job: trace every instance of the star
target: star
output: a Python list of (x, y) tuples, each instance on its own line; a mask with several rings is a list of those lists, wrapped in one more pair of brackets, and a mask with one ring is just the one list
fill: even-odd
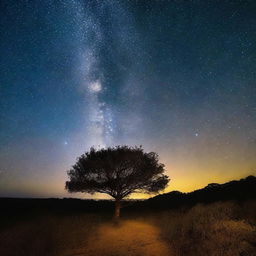
[[(256, 55), (255, 36), (251, 31), (256, 21), (253, 1), (249, 1), (241, 8), (230, 1), (225, 1), (225, 16), (215, 1), (206, 1), (201, 5), (191, 4), (188, 9), (183, 1), (120, 1), (89, 1), (74, 0), (66, 1), (37, 1), (35, 13), (33, 1), (7, 1), (2, 10), (1, 33), (1, 49), (5, 57), (0, 59), (1, 82), (5, 85), (0, 95), (0, 170), (5, 171), (1, 175), (0, 184), (1, 190), (22, 191), (15, 184), (33, 184), (35, 175), (45, 188), (43, 182), (51, 176), (54, 169), (56, 179), (49, 179), (51, 189), (58, 186), (58, 194), (65, 195), (63, 176), (58, 176), (73, 164), (76, 158), (93, 146), (97, 148), (125, 144), (133, 146), (142, 145), (147, 152), (156, 151), (169, 171), (170, 165), (170, 178), (174, 174), (177, 179), (173, 179), (174, 185), (183, 183), (184, 187), (175, 187), (180, 191), (194, 189), (186, 185), (190, 179), (203, 173), (201, 182), (204, 186), (206, 172), (224, 182), (227, 177), (238, 177), (255, 165), (255, 148), (256, 70), (255, 59)], [(233, 163), (223, 160), (228, 151)], [(44, 196), (44, 189), (30, 192)], [(173, 18), (173, 12), (181, 19)], [(239, 157), (245, 157), (247, 161), (241, 161)], [(36, 154), (41, 149), (45, 154)], [(201, 163), (198, 168), (198, 155)], [(206, 171), (204, 166), (211, 166)], [(186, 175), (181, 171), (186, 168)], [(182, 156), (186, 157), (185, 164)]]

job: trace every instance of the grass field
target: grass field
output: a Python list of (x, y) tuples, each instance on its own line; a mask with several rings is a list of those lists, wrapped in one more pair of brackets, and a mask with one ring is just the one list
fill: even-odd
[(114, 223), (109, 215), (81, 213), (66, 216), (50, 213), (36, 216), (32, 219), (20, 220), (2, 227), (0, 234), (0, 255), (9, 256), (73, 256), (77, 255), (92, 256), (140, 256), (167, 256), (171, 255), (184, 256), (204, 255), (217, 256), (251, 256), (256, 255), (256, 200), (241, 204), (230, 202), (221, 202), (208, 205), (198, 205), (188, 210), (182, 209), (169, 211), (136, 213), (131, 211), (128, 215), (123, 208), (124, 216), (119, 223)]

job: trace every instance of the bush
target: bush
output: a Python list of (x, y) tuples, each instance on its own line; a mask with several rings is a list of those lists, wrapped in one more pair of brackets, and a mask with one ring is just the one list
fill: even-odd
[(251, 202), (241, 206), (236, 203), (230, 202), (222, 203), (217, 203), (206, 205), (198, 205), (187, 211), (170, 211), (162, 213), (160, 217), (157, 218), (157, 224), (160, 225), (164, 238), (167, 239), (175, 255), (180, 256), (186, 255), (193, 256), (202, 256), (206, 255), (213, 256), (249, 256), (256, 255), (256, 249), (255, 245), (256, 239), (255, 234), (256, 232), (254, 218), (252, 213), (256, 213), (255, 203)]

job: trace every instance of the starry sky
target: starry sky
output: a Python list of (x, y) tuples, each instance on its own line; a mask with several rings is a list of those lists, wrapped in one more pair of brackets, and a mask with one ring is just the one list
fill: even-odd
[[(69, 194), (63, 189), (67, 177), (66, 172), (79, 156), (93, 146), (97, 148), (118, 145), (142, 145), (146, 151), (157, 151), (171, 179), (170, 184), (166, 191), (178, 190), (186, 192), (200, 188), (212, 182), (224, 182), (256, 173), (256, 4), (255, 0), (221, 0), (159, 1), (141, 0), (128, 1), (66, 0), (25, 1), (1, 0), (0, 31), (1, 54), (0, 66), (0, 197), (90, 197), (82, 194)], [(105, 198), (102, 194), (92, 198)]]

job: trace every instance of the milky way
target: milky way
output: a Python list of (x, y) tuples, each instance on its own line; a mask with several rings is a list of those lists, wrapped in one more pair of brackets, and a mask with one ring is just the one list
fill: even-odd
[(69, 196), (64, 187), (66, 172), (75, 161), (77, 157), (93, 146), (97, 148), (118, 145), (142, 145), (146, 151), (157, 151), (171, 179), (169, 190), (190, 191), (213, 182), (222, 182), (255, 173), (256, 165), (256, 31), (256, 5), (254, 1), (86, 1), (79, 0), (47, 1), (10, 1), (1, 2), (1, 52), (0, 69), (1, 75), (0, 116), (0, 196)]

